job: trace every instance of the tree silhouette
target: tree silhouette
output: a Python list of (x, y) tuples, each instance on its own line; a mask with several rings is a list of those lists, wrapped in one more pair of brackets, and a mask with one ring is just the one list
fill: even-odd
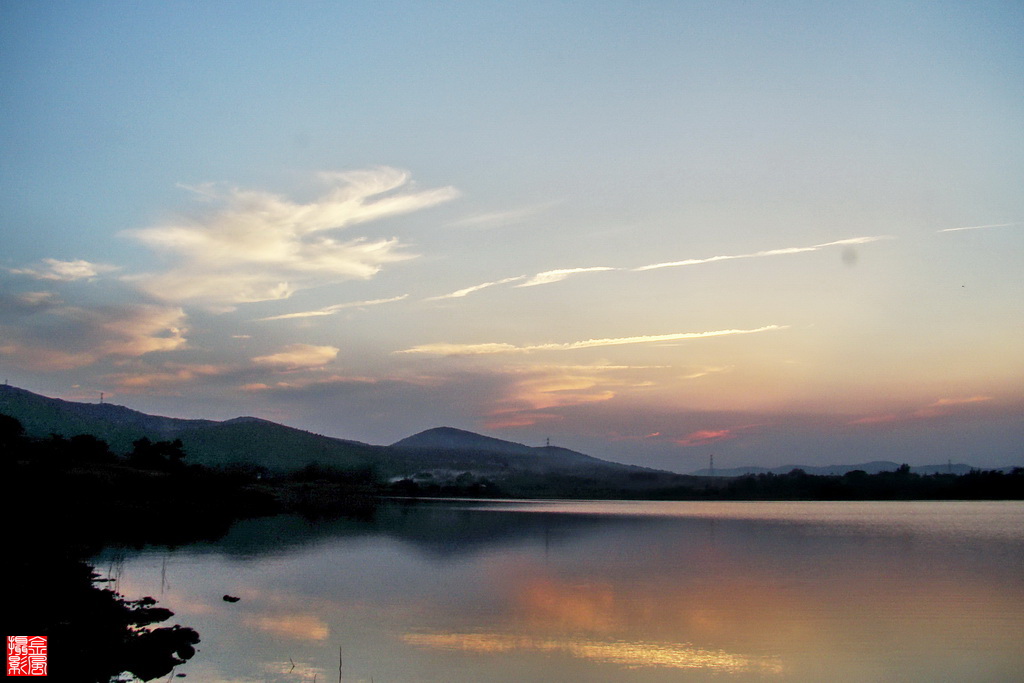
[(128, 457), (129, 463), (136, 467), (143, 469), (161, 470), (178, 469), (183, 466), (183, 460), (186, 456), (183, 445), (182, 440), (152, 442), (148, 437), (143, 437), (133, 442), (133, 449)]

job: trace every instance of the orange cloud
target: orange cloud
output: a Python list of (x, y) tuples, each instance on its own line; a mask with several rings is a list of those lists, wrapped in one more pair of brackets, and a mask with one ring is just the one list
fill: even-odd
[(615, 392), (608, 389), (599, 387), (599, 381), (594, 378), (575, 376), (554, 378), (544, 378), (523, 381), (518, 384), (516, 394), (508, 400), (524, 403), (532, 410), (541, 410), (550, 408), (606, 401), (614, 398)]
[(525, 414), (504, 414), (498, 413), (487, 417), (483, 425), (489, 429), (500, 429), (524, 427), (532, 426), (540, 422), (558, 419), (558, 416), (551, 414), (539, 413)]
[(0, 329), (0, 333), (7, 333), (9, 342), (0, 347), (0, 354), (8, 356), (11, 362), (34, 369), (48, 371), (71, 369), (86, 366), (108, 357), (136, 357), (154, 352), (175, 350), (186, 346), (185, 312), (179, 308), (154, 305), (132, 305), (115, 307), (86, 308), (67, 306), (56, 307), (48, 311), (52, 324), (38, 328), (28, 325), (19, 330), (11, 328)]
[(263, 356), (255, 357), (251, 360), (258, 365), (272, 366), (290, 369), (321, 367), (335, 359), (340, 350), (334, 346), (320, 346), (298, 343), (289, 345), (279, 352)]
[(136, 372), (107, 375), (105, 379), (112, 382), (123, 391), (129, 392), (146, 390), (156, 387), (179, 384), (201, 377), (206, 377), (220, 375), (230, 370), (226, 367), (207, 364), (191, 365), (181, 365), (169, 364), (162, 370)]
[(721, 441), (737, 438), (732, 429), (721, 429), (719, 430), (697, 430), (681, 438), (672, 440), (677, 444), (683, 446), (699, 446)]
[(589, 365), (585, 366), (533, 366), (523, 370), (512, 371), (520, 375), (529, 375), (515, 381), (507, 390), (506, 395), (498, 401), (498, 407), (490, 412), (485, 426), (492, 428), (501, 428), (529, 426), (545, 420), (558, 419), (557, 415), (545, 411), (573, 406), (610, 401), (615, 398), (620, 387), (637, 386), (637, 381), (614, 376), (635, 369), (628, 366)]

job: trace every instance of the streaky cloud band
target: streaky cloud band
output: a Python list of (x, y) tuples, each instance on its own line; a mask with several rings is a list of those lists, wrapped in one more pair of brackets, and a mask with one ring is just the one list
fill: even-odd
[(517, 276), (467, 287), (448, 294), (430, 297), (424, 300), (430, 301), (460, 298), (490, 287), (526, 280), (514, 286), (521, 288), (556, 283), (574, 275), (585, 273), (630, 270), (636, 272), (663, 268), (696, 265), (721, 261), (785, 255), (812, 252), (830, 247), (863, 244), (896, 238), (886, 235), (848, 238), (804, 247), (792, 247), (764, 250), (747, 254), (723, 255), (652, 264), (629, 269), (617, 267), (601, 266), (592, 267), (557, 269), (546, 271), (530, 276)]
[(329, 316), (334, 315), (340, 311), (345, 309), (366, 307), (390, 303), (400, 301), (407, 298), (409, 294), (404, 294), (399, 296), (388, 298), (338, 304), (314, 310), (298, 312), (256, 319), (257, 322), (312, 317)]
[(429, 301), (440, 300), (464, 297), (474, 292), (494, 286), (514, 282), (525, 279), (528, 276), (515, 276), (496, 281), (484, 283), (455, 291), (448, 294), (430, 297), (425, 300)]
[(981, 225), (949, 228), (938, 230), (937, 233), (945, 233), (978, 230), (991, 228), (1008, 227), (1019, 225), (1019, 222), (1009, 222), (1011, 223), (991, 224)]
[(515, 286), (518, 287), (529, 287), (553, 283), (561, 281), (573, 275), (591, 272), (601, 272), (617, 270), (617, 268), (602, 266), (593, 267), (558, 269), (542, 272), (535, 275), (526, 282)]
[(688, 259), (677, 261), (657, 263), (638, 267), (632, 270), (636, 271), (644, 271), (663, 268), (696, 265), (721, 261), (757, 258), (802, 253), (813, 252), (829, 247), (863, 244), (890, 239), (895, 239), (891, 236), (864, 236), (839, 240), (803, 247), (793, 247), (765, 250), (746, 254), (720, 255), (709, 257)]
[(7, 268), (8, 272), (17, 275), (25, 275), (38, 280), (47, 280), (67, 282), (78, 280), (94, 278), (102, 274), (119, 270), (119, 266), (95, 263), (80, 259), (65, 261), (52, 258), (43, 258), (41, 267)]
[(421, 345), (395, 352), (398, 353), (436, 355), (480, 355), (510, 353), (529, 353), (539, 351), (565, 351), (592, 348), (646, 343), (667, 342), (715, 337), (751, 334), (788, 329), (789, 325), (770, 325), (751, 329), (733, 329), (653, 335), (648, 335), (614, 338), (593, 339), (562, 343), (554, 343), (520, 346), (501, 342), (473, 344), (439, 343)]

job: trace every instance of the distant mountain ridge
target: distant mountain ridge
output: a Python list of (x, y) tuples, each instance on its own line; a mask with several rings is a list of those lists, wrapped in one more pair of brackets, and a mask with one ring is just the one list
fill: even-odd
[[(527, 490), (541, 479), (558, 480), (562, 486), (573, 486), (574, 480), (604, 481), (644, 488), (677, 486), (684, 481), (692, 485), (695, 477), (731, 477), (762, 473), (784, 474), (799, 468), (812, 475), (841, 475), (859, 469), (871, 474), (894, 470), (900, 465), (889, 461), (874, 461), (860, 464), (825, 466), (788, 465), (772, 468), (748, 467), (704, 469), (685, 475), (645, 467), (616, 463), (555, 446), (532, 447), (451, 427), (432, 428), (384, 446), (324, 436), (247, 415), (223, 421), (175, 418), (151, 415), (115, 404), (74, 402), (44, 396), (16, 387), (0, 384), (0, 413), (17, 418), (31, 437), (44, 438), (52, 434), (67, 436), (90, 433), (108, 442), (115, 452), (128, 453), (134, 441), (144, 436), (156, 440), (182, 439), (189, 461), (214, 466), (245, 464), (276, 470), (295, 470), (311, 463), (348, 470), (370, 468), (387, 478), (416, 477), (437, 482), (465, 473), (502, 481), (513, 481)], [(978, 468), (961, 463), (912, 467), (910, 471), (921, 474), (944, 473), (963, 474)]]
[[(752, 474), (786, 474), (797, 468), (811, 475), (842, 475), (852, 471), (863, 471), (869, 474), (895, 471), (901, 464), (890, 461), (872, 461), (864, 463), (852, 465), (811, 466), (805, 465), (787, 465), (771, 468), (751, 466), (710, 470), (706, 468), (689, 473), (695, 476), (737, 477)], [(911, 472), (924, 475), (933, 474), (965, 474), (979, 468), (962, 463), (949, 463), (942, 465), (911, 466)], [(1008, 470), (1013, 468), (995, 468)]]

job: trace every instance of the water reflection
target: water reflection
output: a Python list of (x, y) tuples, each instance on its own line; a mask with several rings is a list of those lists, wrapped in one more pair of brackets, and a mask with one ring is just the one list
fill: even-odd
[(301, 640), (310, 640), (319, 641), (324, 640), (329, 636), (330, 630), (328, 625), (324, 620), (313, 615), (300, 613), (299, 614), (247, 615), (240, 620), (243, 626), (256, 629), (270, 633), (276, 636)]
[(566, 652), (576, 657), (618, 665), (628, 669), (639, 669), (649, 667), (664, 667), (680, 669), (701, 669), (716, 673), (733, 673), (760, 671), (770, 675), (784, 672), (777, 658), (755, 658), (718, 651), (703, 650), (686, 644), (639, 642), (607, 642), (560, 638), (545, 639), (518, 635), (485, 633), (409, 634), (402, 637), (405, 642), (422, 647), (484, 653), (519, 651)]
[[(295, 518), (256, 520), (237, 525), (222, 542), (127, 556), (120, 565), (120, 589), (130, 595), (156, 594), (154, 587), (166, 587), (160, 601), (203, 635), (202, 651), (182, 670), (200, 681), (308, 681), (338, 676), (338, 648), (344, 649), (344, 681), (529, 681), (533, 680), (674, 681), (726, 676), (734, 680), (1007, 680), (1024, 669), (1019, 637), (1024, 630), (1024, 506), (1017, 504), (802, 504), (785, 509), (775, 504), (672, 504), (592, 504), (436, 503), (382, 508), (371, 518), (314, 524)], [(225, 592), (242, 598), (233, 605), (220, 600)]]

